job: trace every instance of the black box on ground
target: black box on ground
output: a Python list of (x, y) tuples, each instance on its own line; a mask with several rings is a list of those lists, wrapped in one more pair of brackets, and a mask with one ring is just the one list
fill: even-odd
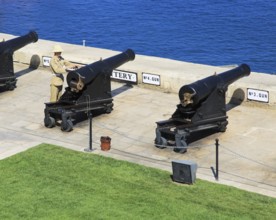
[(195, 162), (186, 160), (175, 160), (173, 161), (172, 161), (173, 179), (173, 181), (182, 183), (193, 184), (195, 181), (196, 177), (197, 165)]

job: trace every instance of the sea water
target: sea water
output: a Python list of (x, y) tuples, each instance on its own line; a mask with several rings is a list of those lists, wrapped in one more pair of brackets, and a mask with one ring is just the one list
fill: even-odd
[(40, 39), (44, 39), (81, 45), (85, 42), (86, 46), (96, 47), (120, 51), (131, 48), (138, 54), (154, 56), (190, 62), (219, 66), (247, 63), (254, 72), (259, 72), (276, 74), (276, 0), (195, 0), (191, 1), (139, 0), (134, 1), (130, 0), (83, 0), (0, 0), (0, 32), (21, 36), (34, 29), (38, 34)]

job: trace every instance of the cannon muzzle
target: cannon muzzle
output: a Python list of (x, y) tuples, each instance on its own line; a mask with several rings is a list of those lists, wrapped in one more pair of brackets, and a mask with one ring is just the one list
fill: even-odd
[(39, 41), (38, 40), (38, 36), (36, 32), (34, 31), (30, 31), (28, 34), (6, 41), (0, 43), (0, 56), (1, 54), (5, 54), (7, 53), (12, 54), (17, 50), (25, 46), (30, 43)]
[(195, 106), (198, 104), (207, 97), (217, 88), (219, 88), (225, 91), (227, 90), (228, 86), (237, 80), (243, 77), (250, 75), (251, 69), (250, 71), (250, 67), (246, 64), (241, 64), (241, 65), (231, 70), (221, 73), (217, 75), (210, 76), (204, 79), (200, 80), (188, 85), (185, 85), (179, 89), (179, 98), (181, 103), (183, 107), (190, 106)]
[(103, 60), (100, 60), (94, 63), (85, 66), (79, 69), (69, 72), (67, 76), (67, 83), (69, 87), (73, 90), (78, 91), (83, 90), (84, 86), (89, 84), (100, 74), (106, 74), (111, 75), (113, 70), (127, 62), (135, 59), (135, 54), (133, 50), (130, 49), (126, 50), (126, 51), (114, 56), (108, 58)]

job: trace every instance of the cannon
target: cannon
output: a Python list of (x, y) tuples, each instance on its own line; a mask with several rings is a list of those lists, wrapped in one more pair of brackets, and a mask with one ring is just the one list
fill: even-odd
[(250, 75), (250, 66), (243, 64), (234, 69), (202, 79), (190, 84), (182, 86), (179, 91), (180, 104), (178, 104), (176, 110), (172, 115), (170, 119), (156, 122), (157, 125), (156, 130), (155, 146), (161, 149), (168, 147), (172, 147), (175, 152), (182, 153), (186, 152), (189, 143), (217, 132), (225, 132), (228, 123), (227, 119), (226, 110), (225, 95), (229, 85), (242, 77)]
[(13, 58), (13, 53), (17, 50), (29, 44), (38, 40), (38, 36), (36, 32), (32, 31), (31, 30), (28, 34), (6, 41), (0, 42), (0, 87), (5, 89), (3, 90), (13, 90), (16, 86), (16, 81), (17, 81), (14, 73)]
[(135, 59), (135, 54), (133, 50), (129, 49), (124, 52), (106, 59), (98, 61), (75, 70), (71, 71), (67, 74), (66, 80), (68, 85), (65, 89), (65, 91), (57, 102), (53, 102), (45, 103), (45, 107), (44, 111), (45, 115), (44, 122), (45, 127), (51, 128), (58, 124), (60, 124), (62, 131), (70, 132), (73, 128), (74, 122), (77, 122), (76, 118), (78, 114), (96, 112), (96, 114), (109, 113), (113, 110), (113, 101), (111, 91), (111, 79), (112, 71), (127, 62)]

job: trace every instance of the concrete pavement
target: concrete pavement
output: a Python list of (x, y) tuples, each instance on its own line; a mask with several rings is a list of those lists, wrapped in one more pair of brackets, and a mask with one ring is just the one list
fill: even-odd
[[(198, 163), (197, 178), (203, 179), (217, 183), (229, 185), (276, 198), (276, 132), (275, 128), (276, 122), (276, 112), (274, 108), (251, 107), (251, 105), (227, 106), (232, 109), (228, 111), (229, 123), (226, 133), (218, 133), (193, 143), (186, 154), (177, 154), (171, 149), (157, 149), (153, 143), (155, 136), (156, 121), (168, 119), (174, 111), (179, 101), (178, 94), (144, 88), (139, 85), (128, 88), (123, 83), (112, 82), (112, 87), (114, 98), (114, 109), (111, 113), (98, 116), (93, 119), (93, 153), (107, 156), (165, 170), (172, 172), (171, 161), (177, 159), (192, 160)], [(40, 68), (36, 70), (30, 71), (27, 65), (16, 63), (14, 68), (18, 76), (17, 89), (0, 93), (0, 160), (42, 143), (54, 144), (82, 152), (89, 146), (89, 122), (86, 120), (74, 126), (74, 130), (68, 133), (62, 132), (58, 126), (51, 129), (44, 127), (44, 103), (49, 101), (49, 85), (51, 74), (48, 68)], [(210, 167), (215, 165), (215, 138), (220, 139), (220, 166), (219, 181), (215, 180)], [(111, 136), (111, 150), (107, 152), (100, 151), (100, 136)]]

